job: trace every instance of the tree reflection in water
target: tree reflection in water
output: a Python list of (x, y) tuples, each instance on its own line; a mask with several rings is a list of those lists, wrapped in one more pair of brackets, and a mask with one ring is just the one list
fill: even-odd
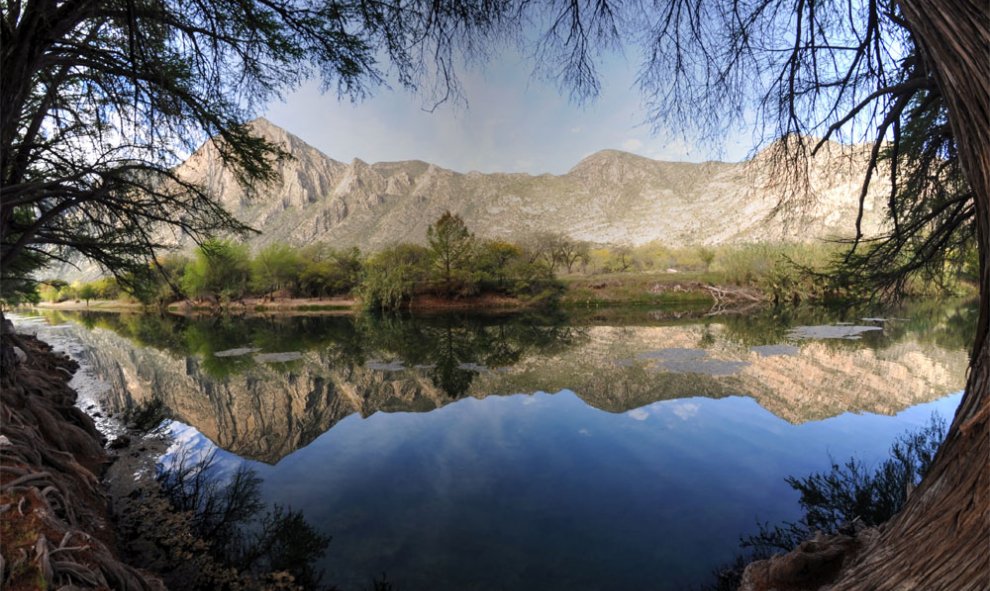
[(179, 550), (169, 552), (173, 559), (189, 558), (193, 560), (171, 565), (163, 575), (169, 589), (321, 589), (322, 574), (312, 566), (326, 551), (331, 538), (313, 528), (299, 511), (276, 505), (266, 509), (260, 494), (261, 480), (254, 470), (242, 464), (231, 471), (226, 471), (217, 463), (215, 451), (199, 459), (194, 452), (184, 451), (175, 459), (159, 469), (157, 480), (161, 493), (171, 510), (185, 517), (183, 527), (175, 531), (171, 543), (179, 545)]
[[(730, 563), (714, 569), (712, 582), (702, 591), (734, 591), (739, 588), (743, 571), (750, 562), (789, 552), (818, 535), (852, 534), (861, 529), (880, 525), (889, 520), (904, 506), (910, 494), (927, 472), (947, 431), (946, 422), (936, 411), (924, 428), (902, 434), (892, 443), (888, 458), (872, 469), (853, 456), (841, 464), (833, 459), (827, 472), (816, 472), (802, 478), (792, 476), (785, 478), (788, 485), (800, 494), (799, 504), (804, 514), (799, 520), (776, 525), (761, 523), (757, 534), (743, 537), (739, 545), (745, 550)], [(806, 564), (793, 576), (813, 579), (822, 574), (822, 569), (838, 568), (839, 564), (821, 564), (817, 570)], [(795, 584), (808, 581), (794, 580)]]

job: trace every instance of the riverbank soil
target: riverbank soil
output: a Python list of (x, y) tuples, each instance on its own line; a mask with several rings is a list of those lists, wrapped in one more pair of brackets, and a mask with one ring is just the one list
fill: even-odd
[(0, 373), (0, 570), (0, 587), (13, 591), (66, 587), (77, 589), (152, 590), (165, 589), (159, 581), (121, 562), (117, 557), (116, 539), (107, 515), (107, 499), (98, 477), (109, 460), (92, 419), (74, 405), (77, 395), (67, 384), (78, 365), (66, 356), (54, 353), (48, 345), (30, 336), (12, 334), (9, 323), (3, 322)]

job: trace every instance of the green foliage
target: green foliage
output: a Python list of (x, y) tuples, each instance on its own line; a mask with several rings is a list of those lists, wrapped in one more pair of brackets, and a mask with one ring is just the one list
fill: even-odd
[(705, 267), (705, 271), (709, 271), (714, 260), (716, 255), (715, 251), (712, 249), (704, 247), (699, 247), (698, 252), (699, 257), (703, 263)]
[(250, 265), (246, 246), (226, 240), (208, 240), (197, 250), (195, 258), (186, 268), (182, 278), (182, 287), (187, 296), (197, 298), (213, 298), (218, 303), (241, 298), (247, 290), (250, 273)]
[(300, 276), (305, 264), (298, 251), (284, 244), (276, 243), (265, 247), (250, 261), (251, 288), (256, 293), (260, 292), (269, 295), (281, 289), (290, 289), (295, 293), (300, 280)]
[(42, 301), (50, 303), (55, 303), (57, 300), (58, 289), (50, 285), (41, 284), (38, 287), (36, 292), (39, 296), (39, 301)]
[(474, 235), (469, 231), (461, 217), (446, 210), (427, 230), (427, 239), (432, 255), (432, 274), (443, 287), (444, 292), (449, 298), (456, 289), (465, 289), (471, 282), (471, 263), (474, 255), (475, 243)]
[(187, 257), (176, 254), (168, 254), (150, 265), (123, 275), (121, 281), (123, 291), (145, 305), (157, 304), (159, 308), (164, 308), (169, 303), (183, 297), (180, 287), (185, 272), (191, 261)]
[(761, 290), (776, 302), (794, 300), (823, 299), (833, 293), (829, 286), (816, 271), (826, 268), (831, 258), (841, 248), (835, 244), (776, 244), (759, 243), (728, 247), (721, 247), (717, 250), (713, 269), (721, 274), (726, 282), (742, 286), (752, 286)]
[(350, 293), (356, 288), (361, 280), (363, 266), (360, 251), (356, 248), (339, 251), (322, 245), (314, 245), (304, 249), (301, 254), (304, 263), (298, 280), (299, 294), (308, 297), (325, 297)]
[(422, 246), (407, 244), (399, 244), (387, 248), (373, 255), (365, 264), (363, 280), (360, 287), (360, 291), (365, 307), (370, 310), (395, 310), (411, 300), (417, 287), (422, 285), (429, 278), (433, 259), (431, 251)]
[(510, 265), (523, 258), (523, 249), (515, 244), (500, 240), (482, 240), (477, 243), (474, 260), (474, 267), (479, 277), (480, 286), (482, 290), (500, 291), (507, 291), (511, 289), (510, 280)]
[(92, 283), (87, 283), (80, 286), (77, 291), (77, 296), (81, 299), (85, 300), (88, 306), (90, 300), (97, 296), (97, 292), (95, 288)]
[(521, 244), (526, 253), (529, 261), (534, 263), (539, 261), (553, 270), (564, 269), (569, 273), (573, 272), (576, 266), (586, 267), (590, 259), (591, 244), (587, 242), (574, 239), (560, 232), (541, 231), (528, 234), (522, 239)]
[(74, 300), (77, 298), (78, 284), (67, 285), (60, 287), (57, 293), (57, 301), (62, 302), (60, 301)]

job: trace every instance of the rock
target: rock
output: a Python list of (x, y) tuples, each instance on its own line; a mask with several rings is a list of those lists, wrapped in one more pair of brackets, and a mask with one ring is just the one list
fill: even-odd
[(832, 580), (839, 571), (846, 558), (855, 554), (861, 544), (855, 537), (839, 534), (831, 536), (825, 536), (819, 532), (813, 540), (803, 542), (794, 550), (786, 554), (774, 556), (766, 560), (755, 561), (746, 567), (739, 587), (740, 591), (768, 591), (774, 589), (816, 589)]
[(28, 357), (25, 351), (17, 346), (12, 347), (16, 360), (17, 364), (25, 363)]
[(108, 447), (115, 450), (121, 449), (126, 447), (130, 445), (131, 441), (130, 437), (126, 435), (121, 435), (116, 438), (110, 443)]

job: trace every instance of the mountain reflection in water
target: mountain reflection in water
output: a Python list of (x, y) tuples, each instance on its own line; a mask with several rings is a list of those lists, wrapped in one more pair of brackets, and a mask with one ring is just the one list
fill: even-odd
[(153, 399), (161, 400), (177, 421), (171, 427), (180, 446), (214, 449), (230, 465), (248, 464), (263, 480), (264, 500), (303, 510), (308, 520), (333, 539), (323, 565), (328, 580), (347, 588), (363, 588), (382, 570), (402, 589), (474, 589), (679, 588), (704, 582), (711, 568), (733, 557), (739, 536), (755, 530), (756, 520), (777, 521), (797, 517), (796, 497), (782, 479), (827, 467), (829, 459), (857, 454), (868, 463), (883, 457), (892, 439), (907, 428), (925, 423), (933, 409), (950, 418), (958, 401), (967, 362), (965, 348), (975, 324), (973, 308), (957, 304), (897, 312), (895, 321), (846, 311), (846, 318), (818, 310), (772, 312), (755, 316), (656, 322), (641, 314), (570, 319), (551, 316), (395, 318), (338, 317), (187, 318), (121, 314), (46, 314), (52, 322), (72, 320), (94, 372), (111, 385), (105, 403), (117, 411)]
[(175, 418), (193, 426), (223, 448), (242, 456), (272, 463), (306, 444), (351, 413), (431, 411), (460, 398), (569, 389), (595, 409), (621, 413), (659, 401), (697, 396), (720, 398), (732, 394), (749, 396), (781, 418), (796, 424), (848, 412), (893, 413), (962, 387), (967, 358), (964, 349), (970, 307), (926, 309), (904, 320), (870, 323), (881, 330), (863, 331), (859, 340), (793, 338), (794, 326), (836, 325), (818, 309), (794, 317), (769, 314), (740, 318), (631, 325), (603, 325), (551, 316), (384, 318), (347, 316), (211, 318), (99, 313), (49, 314), (50, 321), (72, 320), (89, 329), (78, 331), (99, 374), (112, 385), (107, 402), (115, 412), (155, 398), (163, 401)]

